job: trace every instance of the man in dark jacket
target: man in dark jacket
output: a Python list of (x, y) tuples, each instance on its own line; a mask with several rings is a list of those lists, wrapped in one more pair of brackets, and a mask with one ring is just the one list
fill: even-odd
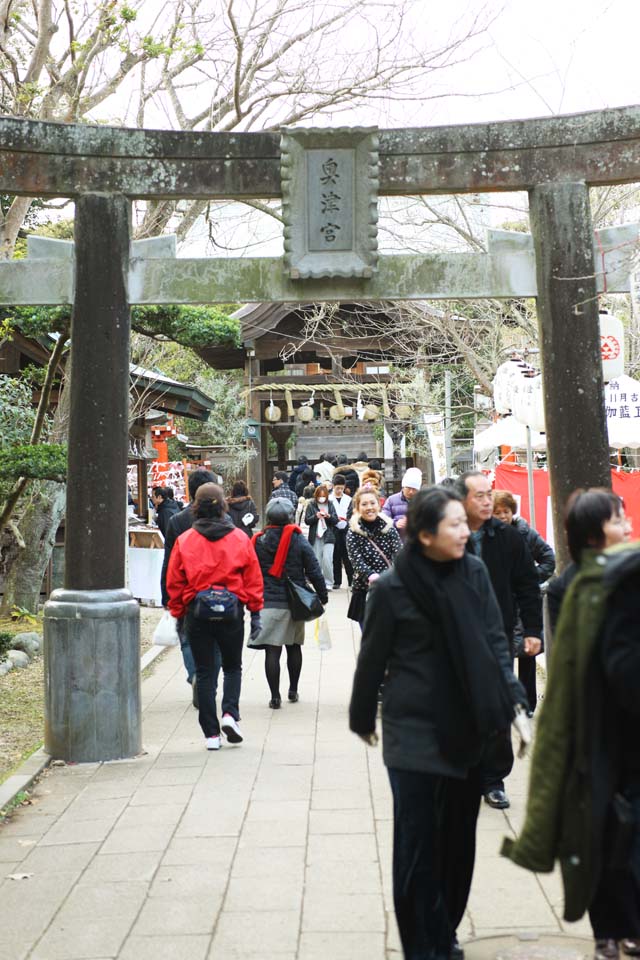
[(165, 538), (169, 523), (173, 516), (181, 512), (181, 507), (170, 495), (169, 488), (157, 486), (152, 489), (151, 497), (157, 516), (157, 526)]
[[(169, 560), (173, 547), (178, 537), (192, 526), (196, 516), (188, 507), (171, 515), (164, 535), (165, 539), (163, 564), (161, 572), (161, 592), (162, 604), (166, 609), (168, 602), (168, 596), (166, 584), (166, 579)], [(187, 681), (192, 686), (194, 707), (197, 706), (197, 689), (194, 682), (195, 676), (195, 665), (189, 642), (188, 636), (184, 628), (184, 617), (178, 621), (178, 628), (184, 665), (187, 672)], [(204, 469), (198, 469), (190, 473), (188, 480), (189, 499), (194, 502), (196, 491), (205, 483), (216, 482), (217, 478), (212, 472)], [(216, 678), (221, 664), (221, 658), (218, 650), (219, 663)]]
[[(478, 470), (461, 475), (458, 482), (459, 492), (463, 500), (471, 533), (466, 549), (480, 557), (485, 563), (500, 609), (507, 639), (511, 642), (519, 611), (524, 630), (523, 651), (526, 655), (535, 657), (541, 648), (542, 626), (542, 607), (538, 576), (533, 559), (522, 537), (514, 528), (492, 517), (493, 508), (491, 482)], [(504, 780), (513, 768), (513, 753), (509, 728), (494, 734), (485, 753), (482, 766), (484, 800), (492, 807), (503, 809), (511, 805), (504, 788)]]

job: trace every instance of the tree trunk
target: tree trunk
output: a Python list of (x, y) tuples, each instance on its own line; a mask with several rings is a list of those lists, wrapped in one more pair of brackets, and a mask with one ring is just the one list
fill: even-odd
[(55, 542), (56, 533), (65, 512), (65, 497), (66, 485), (52, 481), (44, 481), (39, 483), (39, 491), (34, 494), (20, 523), (20, 531), (25, 543), (25, 548), (21, 550), (12, 564), (4, 584), (4, 594), (0, 614), (8, 616), (14, 606), (24, 608), (33, 613), (37, 613), (40, 597), (40, 590)]
[(30, 197), (15, 197), (4, 220), (0, 220), (0, 259), (12, 259), (16, 241), (20, 229), (29, 210), (32, 200)]

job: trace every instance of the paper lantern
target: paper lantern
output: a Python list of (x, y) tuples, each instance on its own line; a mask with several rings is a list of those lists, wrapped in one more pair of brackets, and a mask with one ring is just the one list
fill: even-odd
[(282, 412), (280, 408), (272, 403), (266, 408), (265, 415), (266, 420), (272, 423), (276, 423), (280, 420), (282, 416)]
[(329, 415), (332, 420), (336, 421), (340, 421), (344, 419), (346, 414), (343, 406), (342, 409), (337, 405), (332, 405), (329, 409)]
[(314, 416), (313, 410), (311, 406), (301, 406), (297, 411), (297, 416), (300, 421), (306, 423), (310, 422)]
[(599, 316), (600, 328), (600, 341), (603, 375), (605, 383), (624, 375), (624, 327), (622, 321), (605, 311), (601, 311)]
[(370, 421), (376, 420), (378, 416), (379, 411), (378, 407), (372, 404), (366, 404), (364, 407), (364, 419)]
[(396, 405), (394, 409), (395, 416), (400, 420), (406, 421), (410, 419), (412, 414), (411, 407), (407, 404), (402, 403)]

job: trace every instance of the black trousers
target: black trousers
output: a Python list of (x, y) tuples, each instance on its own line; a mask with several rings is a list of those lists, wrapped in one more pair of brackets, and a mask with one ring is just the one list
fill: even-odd
[(506, 730), (498, 731), (489, 737), (483, 753), (480, 766), (481, 770), (482, 791), (484, 795), (493, 790), (505, 790), (504, 781), (511, 771), (514, 763), (514, 757), (511, 739), (511, 730), (509, 726)]
[(224, 675), (224, 689), (222, 707), (223, 714), (230, 713), (236, 720), (240, 720), (239, 701), (241, 688), (242, 656), (244, 633), (244, 610), (231, 622), (210, 622), (194, 618), (189, 610), (187, 614), (187, 626), (190, 643), (195, 663), (199, 708), (199, 722), (205, 737), (220, 735), (220, 727), (217, 715), (215, 695), (215, 687), (220, 653)]
[(518, 656), (518, 677), (525, 689), (530, 711), (534, 712), (537, 705), (536, 670), (536, 658), (527, 656)]
[(626, 794), (634, 806), (635, 822), (635, 829), (631, 844), (629, 863), (627, 869), (613, 870), (605, 869), (602, 873), (596, 893), (589, 909), (589, 916), (595, 939), (607, 939), (640, 938), (640, 792), (634, 791), (632, 795)]
[(395, 911), (405, 960), (448, 960), (452, 941), (466, 908), (474, 867), (476, 843), (476, 826), (481, 794), (480, 776), (477, 768), (471, 771), (466, 779), (454, 779), (433, 774), (388, 768), (388, 773), (393, 794), (394, 810), (393, 882)]
[(346, 537), (348, 528), (340, 529), (336, 527), (334, 530), (336, 537), (333, 556), (333, 578), (334, 586), (340, 586), (342, 582), (342, 570), (343, 564), (346, 573), (349, 586), (351, 585), (353, 576), (353, 570), (352, 565), (347, 553), (346, 544)]

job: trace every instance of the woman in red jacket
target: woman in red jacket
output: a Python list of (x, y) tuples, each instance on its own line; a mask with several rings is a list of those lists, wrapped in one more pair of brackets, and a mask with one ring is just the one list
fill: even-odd
[[(199, 707), (199, 721), (206, 739), (207, 750), (218, 750), (221, 745), (221, 729), (230, 743), (241, 743), (243, 738), (238, 725), (244, 631), (244, 605), (250, 610), (252, 637), (260, 630), (259, 612), (263, 606), (263, 578), (252, 543), (229, 519), (222, 489), (214, 483), (206, 483), (199, 487), (192, 505), (196, 518), (192, 527), (177, 538), (171, 554), (167, 574), (168, 609), (175, 618), (186, 617), (186, 625), (195, 662)], [(224, 588), (237, 597), (239, 602), (237, 614), (229, 620), (200, 619), (195, 616), (195, 595), (213, 586)], [(214, 695), (214, 653), (216, 642), (220, 648), (225, 678), (221, 725), (218, 720)]]

